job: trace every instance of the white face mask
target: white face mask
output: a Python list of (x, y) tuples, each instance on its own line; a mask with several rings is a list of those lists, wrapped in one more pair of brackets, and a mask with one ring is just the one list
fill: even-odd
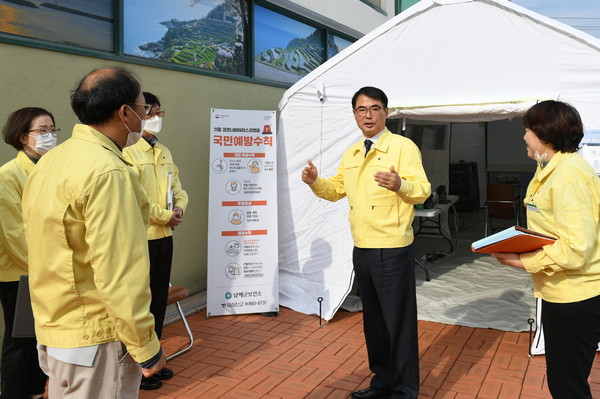
[(548, 147), (546, 144), (546, 148), (544, 153), (540, 155), (539, 151), (538, 151), (541, 144), (541, 141), (538, 145), (537, 149), (535, 150), (534, 155), (536, 162), (540, 165), (544, 164), (547, 160), (547, 151)]
[(57, 145), (57, 137), (55, 137), (51, 134), (48, 134), (45, 138), (41, 135), (31, 136), (29, 137), (33, 137), (36, 143), (35, 146), (30, 146), (35, 152), (41, 156), (46, 153)]
[(144, 129), (145, 131), (154, 135), (160, 132), (162, 127), (162, 118), (157, 115), (152, 118), (145, 121)]
[(132, 107), (127, 106), (134, 114), (139, 119), (140, 119), (141, 124), (140, 131), (138, 132), (132, 132), (122, 119), (122, 121), (125, 126), (129, 132), (126, 144), (125, 144), (124, 148), (131, 146), (137, 143), (142, 136), (141, 130), (142, 131), (143, 131), (145, 126), (145, 121), (147, 121), (142, 119), (130, 108)]

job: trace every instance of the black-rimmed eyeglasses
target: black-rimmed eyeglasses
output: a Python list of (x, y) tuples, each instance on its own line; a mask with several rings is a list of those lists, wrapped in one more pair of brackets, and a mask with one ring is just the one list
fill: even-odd
[(47, 137), (51, 133), (53, 137), (57, 137), (61, 130), (57, 128), (53, 129), (39, 128), (41, 129), (36, 129), (30, 130), (26, 133), (31, 133), (33, 132), (37, 133), (43, 137)]
[(159, 116), (160, 118), (164, 118), (166, 113), (165, 111), (161, 110), (153, 112), (152, 111), (148, 112), (148, 116), (150, 117)]
[(358, 115), (362, 117), (366, 116), (368, 112), (370, 112), (372, 116), (377, 116), (383, 109), (382, 107), (378, 106), (373, 106), (369, 108), (363, 107), (359, 107), (353, 110)]
[(148, 104), (136, 103), (132, 103), (132, 105), (139, 105), (143, 106), (146, 114), (147, 114), (151, 111), (152, 107), (152, 105)]

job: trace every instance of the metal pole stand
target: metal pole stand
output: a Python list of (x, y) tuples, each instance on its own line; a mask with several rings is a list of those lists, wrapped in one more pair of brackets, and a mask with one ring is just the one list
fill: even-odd
[(535, 320), (533, 318), (529, 318), (527, 321), (530, 327), (529, 334), (529, 345), (528, 356), (531, 358), (535, 357), (534, 356), (531, 351), (533, 332), (533, 324)]
[(322, 303), (323, 299), (322, 297), (318, 297), (317, 300), (319, 303), (319, 327), (322, 327)]
[[(430, 279), (429, 270), (427, 266), (416, 258), (414, 258), (414, 262), (418, 265), (425, 271), (426, 277), (426, 281), (430, 281)], [(424, 262), (428, 261), (426, 259), (422, 261)]]

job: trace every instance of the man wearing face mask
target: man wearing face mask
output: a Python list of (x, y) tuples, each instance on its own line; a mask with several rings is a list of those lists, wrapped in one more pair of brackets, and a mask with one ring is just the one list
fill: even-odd
[[(148, 245), (150, 257), (150, 284), (152, 296), (151, 311), (155, 318), (155, 331), (160, 340), (167, 303), (173, 250), (172, 230), (181, 223), (188, 201), (188, 195), (182, 188), (177, 167), (174, 163), (171, 153), (166, 146), (158, 142), (157, 135), (162, 135), (162, 123), (165, 113), (161, 108), (160, 100), (153, 93), (143, 92), (145, 103), (151, 105), (144, 128), (142, 139), (132, 146), (125, 149), (123, 153), (126, 159), (132, 163), (149, 200), (150, 206), (150, 224), (147, 231)], [(174, 371), (164, 368), (150, 378), (143, 377), (140, 388), (147, 390), (160, 388), (163, 380), (171, 379)]]
[(48, 390), (50, 398), (138, 398), (140, 375), (151, 376), (163, 368), (166, 359), (154, 330), (154, 318), (149, 310), (151, 298), (148, 273), (149, 261), (147, 247), (138, 244), (145, 240), (149, 213), (149, 204), (138, 178), (122, 154), (122, 149), (140, 137), (147, 110), (139, 83), (129, 72), (119, 68), (95, 70), (82, 79), (71, 97), (71, 106), (82, 124), (75, 124), (72, 136), (40, 159), (29, 178), (24, 191), (22, 206), (29, 251), (30, 290), (39, 350), (40, 365), (49, 378)]

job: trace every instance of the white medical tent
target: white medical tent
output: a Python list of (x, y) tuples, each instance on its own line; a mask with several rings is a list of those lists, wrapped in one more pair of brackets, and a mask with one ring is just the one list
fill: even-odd
[(332, 203), (316, 198), (301, 180), (301, 170), (310, 158), (324, 177), (334, 174), (344, 151), (361, 137), (351, 110), (350, 98), (362, 86), (375, 86), (384, 90), (389, 98), (390, 117), (451, 122), (493, 121), (521, 115), (538, 100), (559, 99), (570, 103), (580, 111), (586, 129), (600, 129), (600, 40), (570, 27), (504, 0), (423, 0), (368, 34), (292, 86), (281, 98), (278, 146), (280, 304), (306, 314), (321, 314), (325, 320), (331, 319), (347, 295), (353, 281), (351, 256), (353, 244), (347, 219), (348, 205), (345, 199)]

